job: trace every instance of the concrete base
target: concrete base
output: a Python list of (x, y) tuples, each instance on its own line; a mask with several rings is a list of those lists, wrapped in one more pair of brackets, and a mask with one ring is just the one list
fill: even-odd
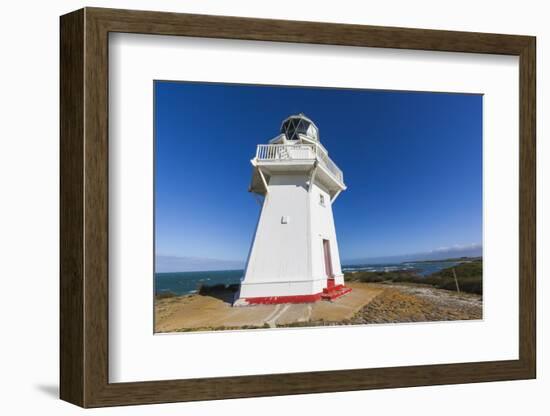
[(313, 303), (322, 300), (322, 293), (316, 293), (318, 294), (308, 295), (284, 296), (258, 297), (238, 298), (233, 304), (233, 306), (265, 305), (290, 303), (289, 304), (309, 303)]
[(331, 301), (319, 301), (312, 303), (260, 304), (237, 308), (231, 306), (230, 299), (224, 300), (219, 297), (200, 295), (183, 296), (175, 298), (167, 298), (155, 302), (155, 332), (163, 332), (199, 330), (234, 329), (254, 327), (258, 328), (284, 326), (297, 323), (318, 322), (331, 322), (336, 323), (347, 320), (385, 289), (367, 284), (350, 282), (349, 287), (354, 289), (347, 294)]
[(307, 295), (280, 296), (258, 297), (239, 297), (239, 294), (236, 295), (236, 299), (233, 303), (233, 306), (239, 307), (239, 306), (262, 305), (287, 304), (314, 303), (323, 300), (331, 301), (341, 297), (351, 292), (351, 288), (342, 285), (338, 285), (329, 289), (326, 288), (321, 292), (315, 294)]

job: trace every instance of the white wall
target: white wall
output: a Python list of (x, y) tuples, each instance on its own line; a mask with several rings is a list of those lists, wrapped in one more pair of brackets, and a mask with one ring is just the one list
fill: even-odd
[[(314, 278), (326, 279), (326, 274), (324, 262), (324, 249), (322, 241), (324, 239), (329, 240), (333, 273), (337, 276), (336, 283), (341, 285), (341, 268), (336, 234), (335, 230), (333, 212), (329, 194), (315, 183), (311, 191), (310, 197), (311, 211), (311, 228), (312, 250), (312, 274)], [(320, 203), (320, 197), (321, 193), (324, 197), (324, 207)]]
[[(307, 222), (308, 218), (307, 207), (307, 173), (300, 175), (292, 175), (282, 174), (272, 175), (269, 181), (269, 191), (265, 199), (255, 237), (254, 245), (251, 252), (244, 283), (276, 282), (283, 280), (302, 280), (308, 275), (307, 264)], [(287, 224), (282, 223), (282, 216), (287, 216)]]
[[(315, 182), (309, 192), (308, 171), (297, 174), (273, 174), (269, 180), (269, 191), (264, 201), (244, 279), (241, 286), (240, 298), (275, 296), (306, 295), (319, 293), (326, 287), (327, 279), (325, 268), (323, 240), (329, 240), (333, 271), (338, 285), (343, 283), (338, 247), (334, 224), (330, 195)], [(320, 195), (324, 196), (324, 204), (320, 205)], [(286, 217), (287, 223), (282, 223), (282, 216)]]
[[(300, 295), (308, 295), (321, 291), (315, 289), (309, 269), (309, 260), (310, 255), (308, 234), (309, 224), (309, 216), (308, 171), (297, 174), (275, 174), (270, 177), (268, 185), (270, 190), (265, 197), (245, 274), (245, 278), (241, 285), (240, 298)], [(282, 217), (286, 217), (286, 223), (282, 222)]]
[(460, 415), (479, 414), (513, 415), (518, 414), (542, 415), (548, 413), (549, 361), (544, 354), (548, 349), (548, 327), (546, 320), (549, 285), (543, 279), (549, 276), (548, 250), (543, 251), (550, 232), (549, 221), (539, 216), (543, 211), (550, 212), (548, 193), (550, 149), (543, 126), (546, 103), (550, 95), (547, 60), (550, 55), (550, 32), (546, 2), (530, 0), (512, 2), (500, 0), (443, 2), (434, 0), (367, 2), (348, 0), (332, 2), (285, 0), (219, 2), (215, 0), (156, 0), (84, 1), (55, 0), (44, 2), (4, 2), (0, 17), (2, 51), (0, 112), (2, 125), (0, 160), (0, 187), (2, 194), (0, 209), (0, 244), (3, 298), (1, 304), (2, 339), (0, 359), (2, 399), (0, 409), (4, 414), (21, 414), (32, 413), (64, 415), (81, 413), (80, 409), (56, 399), (58, 377), (58, 16), (83, 5), (308, 20), (538, 35), (538, 164), (539, 168), (538, 201), (539, 379), (534, 381), (526, 381), (313, 395), (93, 410), (85, 414), (120, 415), (148, 414), (163, 415), (252, 414), (279, 415), (314, 411), (317, 415), (352, 414)]

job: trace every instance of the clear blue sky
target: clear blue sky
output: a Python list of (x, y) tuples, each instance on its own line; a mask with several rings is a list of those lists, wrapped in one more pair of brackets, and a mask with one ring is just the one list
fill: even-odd
[(245, 261), (259, 214), (259, 207), (253, 196), (247, 192), (252, 170), (250, 160), (254, 156), (257, 144), (264, 143), (278, 134), (281, 121), (289, 115), (302, 112), (315, 121), (320, 130), (320, 137), (330, 156), (343, 171), (348, 190), (342, 193), (333, 207), (340, 252), (342, 260), (428, 252), (439, 248), (482, 243), (482, 95), (237, 85), (165, 82), (155, 82), (156, 175), (155, 195), (156, 254), (161, 255)]

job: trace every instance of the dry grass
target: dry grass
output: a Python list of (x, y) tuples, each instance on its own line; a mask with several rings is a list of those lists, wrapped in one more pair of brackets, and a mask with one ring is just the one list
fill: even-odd
[(432, 286), (415, 283), (367, 283), (353, 282), (349, 284), (353, 289), (351, 293), (333, 302), (318, 302), (314, 304), (274, 305), (260, 305), (236, 308), (232, 306), (216, 291), (207, 295), (174, 296), (155, 300), (155, 324), (156, 332), (175, 332), (250, 329), (281, 327), (304, 327), (388, 323), (446, 321), (459, 320), (474, 320), (482, 318), (482, 299), (480, 295), (439, 289)]
[(482, 303), (481, 296), (473, 294), (460, 293), (413, 284), (411, 285), (392, 285), (365, 307), (353, 318), (351, 323), (358, 324), (383, 323), (415, 322), (462, 320), (469, 320), (482, 319)]

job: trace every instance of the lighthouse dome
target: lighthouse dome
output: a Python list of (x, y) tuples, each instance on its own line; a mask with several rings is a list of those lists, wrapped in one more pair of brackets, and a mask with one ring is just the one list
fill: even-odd
[(287, 140), (299, 140), (299, 134), (305, 135), (312, 140), (319, 141), (319, 131), (317, 127), (313, 121), (307, 117), (302, 113), (298, 113), (300, 114), (290, 116), (284, 120), (281, 126), (281, 133), (286, 135)]

